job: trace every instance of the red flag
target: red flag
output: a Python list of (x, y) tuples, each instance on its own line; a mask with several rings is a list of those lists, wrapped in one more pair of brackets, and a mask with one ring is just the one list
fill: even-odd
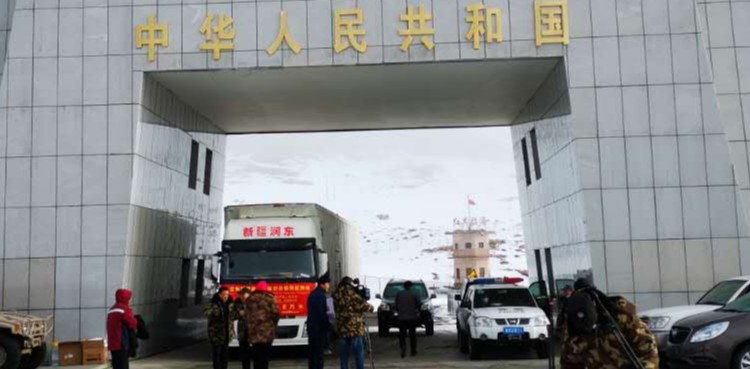
[(469, 198), (468, 199), (468, 204), (473, 206), (477, 204), (476, 203), (473, 199)]

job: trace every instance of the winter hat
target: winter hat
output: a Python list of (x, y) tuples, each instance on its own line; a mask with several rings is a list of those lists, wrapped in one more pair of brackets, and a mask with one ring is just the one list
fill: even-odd
[(255, 287), (256, 287), (256, 291), (264, 292), (268, 292), (269, 291), (269, 287), (266, 281), (261, 281), (257, 283)]
[(585, 278), (580, 278), (575, 281), (574, 286), (575, 290), (579, 290), (591, 287), (593, 287), (589, 281)]
[(330, 283), (330, 276), (329, 272), (326, 272), (325, 274), (318, 278), (318, 284), (325, 284)]

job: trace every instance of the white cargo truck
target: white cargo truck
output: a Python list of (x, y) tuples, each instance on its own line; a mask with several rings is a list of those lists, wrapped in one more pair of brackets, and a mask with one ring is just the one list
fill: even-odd
[(262, 279), (267, 282), (278, 303), (282, 316), (277, 329), (276, 346), (307, 345), (306, 323), (307, 311), (307, 298), (316, 285), (317, 278), (329, 271), (333, 285), (345, 276), (360, 277), (359, 235), (355, 226), (336, 214), (316, 204), (259, 204), (230, 206), (225, 208), (225, 232), (220, 255), (220, 285), (228, 287), (233, 297), (237, 296), (240, 290), (245, 287), (251, 288)]

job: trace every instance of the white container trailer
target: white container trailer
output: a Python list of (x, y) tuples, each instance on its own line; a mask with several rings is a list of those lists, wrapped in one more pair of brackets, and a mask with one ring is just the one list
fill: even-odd
[(220, 284), (229, 288), (234, 298), (243, 287), (250, 287), (262, 280), (268, 282), (281, 311), (282, 318), (277, 329), (277, 340), (273, 343), (278, 346), (307, 345), (307, 338), (305, 326), (307, 313), (307, 298), (315, 286), (317, 278), (328, 272), (334, 285), (345, 276), (360, 277), (359, 235), (355, 226), (331, 211), (317, 204), (259, 204), (230, 206), (225, 208), (225, 234), (222, 242)]

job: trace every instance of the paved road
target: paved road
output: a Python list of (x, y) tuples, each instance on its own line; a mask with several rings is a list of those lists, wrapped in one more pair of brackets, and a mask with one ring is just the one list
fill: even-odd
[[(489, 357), (482, 361), (472, 362), (465, 356), (459, 353), (456, 345), (455, 332), (449, 327), (444, 328), (436, 328), (436, 335), (432, 337), (426, 337), (420, 331), (419, 342), (419, 356), (400, 359), (396, 333), (386, 338), (373, 337), (375, 365), (377, 369), (391, 369), (402, 368), (415, 369), (460, 368), (483, 369), (547, 369), (547, 363), (543, 360), (536, 360), (533, 352), (520, 352), (516, 350), (493, 352)], [(210, 355), (209, 347), (205, 344), (200, 344), (154, 357), (132, 362), (131, 369), (199, 369), (210, 368)], [(275, 369), (300, 369), (307, 368), (305, 354), (291, 350), (284, 350), (277, 353), (277, 357), (270, 366)], [(326, 358), (326, 368), (338, 368), (338, 357), (331, 356)], [(229, 369), (240, 369), (239, 363), (233, 362)]]

